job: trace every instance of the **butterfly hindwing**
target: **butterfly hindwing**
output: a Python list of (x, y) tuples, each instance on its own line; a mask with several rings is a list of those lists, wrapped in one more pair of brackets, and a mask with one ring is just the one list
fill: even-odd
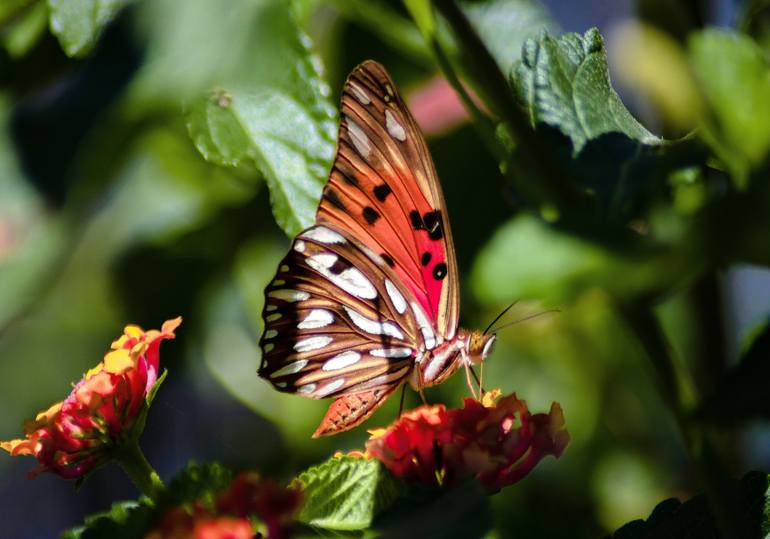
[(263, 353), (260, 375), (269, 380), (277, 389), (316, 398), (332, 397), (400, 385), (409, 373), (422, 341), (422, 331), (414, 310), (414, 300), (381, 258), (352, 238), (325, 226), (315, 226), (304, 231), (295, 239), (289, 252), (280, 264), (278, 273), (266, 290), (266, 300), (263, 314), (265, 329), (260, 343)]
[(317, 222), (345, 232), (382, 257), (423, 308), (438, 335), (450, 340), (455, 334), (459, 313), (458, 275), (450, 228), (442, 193), (431, 158), (419, 129), (383, 66), (368, 60), (353, 70), (343, 89), (337, 155), (317, 213)]

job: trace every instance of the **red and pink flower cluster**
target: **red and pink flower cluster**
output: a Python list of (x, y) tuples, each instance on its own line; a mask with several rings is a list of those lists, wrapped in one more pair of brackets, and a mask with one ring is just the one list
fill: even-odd
[(66, 479), (78, 479), (109, 460), (111, 450), (127, 439), (138, 437), (140, 433), (134, 431), (147, 407), (147, 398), (159, 376), (159, 347), (162, 340), (175, 338), (174, 330), (181, 324), (181, 317), (164, 323), (161, 330), (144, 331), (136, 325), (125, 326), (124, 334), (111, 344), (111, 349), (97, 366), (87, 372), (64, 401), (56, 403), (25, 425), (26, 438), (0, 442), (0, 447), (13, 455), (32, 455), (38, 460), (39, 467), (30, 474), (34, 476), (45, 471), (50, 471)]
[(386, 429), (375, 431), (366, 446), (366, 454), (380, 460), (393, 474), (406, 480), (432, 485), (450, 485), (467, 477), (475, 477), (488, 491), (495, 492), (522, 479), (547, 455), (559, 458), (570, 440), (559, 403), (553, 403), (549, 413), (531, 414), (524, 401), (518, 399), (515, 394), (500, 398), (499, 391), (486, 394), (482, 401), (466, 398), (461, 409), (448, 409), (442, 405), (423, 406), (404, 414)]

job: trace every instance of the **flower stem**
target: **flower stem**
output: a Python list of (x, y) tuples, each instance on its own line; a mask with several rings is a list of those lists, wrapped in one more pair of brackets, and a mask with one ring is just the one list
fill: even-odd
[(147, 460), (136, 441), (132, 441), (125, 444), (114, 452), (113, 457), (123, 469), (138, 489), (145, 495), (154, 499), (166, 488), (157, 473)]

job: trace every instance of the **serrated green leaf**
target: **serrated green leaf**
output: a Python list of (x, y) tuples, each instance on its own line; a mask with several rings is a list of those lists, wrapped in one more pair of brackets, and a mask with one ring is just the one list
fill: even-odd
[(512, 74), (513, 84), (534, 126), (543, 123), (557, 128), (572, 141), (574, 154), (578, 154), (587, 142), (607, 133), (618, 132), (645, 144), (658, 144), (662, 141), (641, 125), (625, 107), (611, 85), (603, 39), (597, 29), (590, 29), (582, 36), (575, 33), (569, 33), (557, 39), (545, 34), (537, 39), (530, 39), (524, 44), (522, 61), (516, 65)]
[(50, 27), (53, 34), (57, 36), (63, 49), (68, 56), (75, 57), (82, 56), (89, 52), (96, 43), (104, 28), (130, 0), (47, 0), (50, 14)]
[(748, 172), (762, 164), (770, 147), (770, 124), (767, 120), (770, 115), (770, 62), (754, 41), (743, 35), (723, 30), (709, 29), (694, 35), (689, 42), (690, 59), (702, 92), (712, 112), (712, 118), (707, 118), (701, 134), (736, 176), (740, 186), (744, 186)]
[(494, 0), (483, 2), (463, 2), (462, 9), (494, 57), (504, 73), (508, 73), (513, 65), (520, 59), (522, 46), (526, 39), (536, 36), (545, 30), (552, 31), (556, 26), (545, 8), (539, 3), (532, 0)]
[(330, 459), (301, 473), (296, 480), (303, 490), (306, 501), (297, 518), (299, 522), (315, 527), (333, 530), (359, 530), (367, 528), (378, 514), (392, 504), (402, 491), (402, 484), (386, 471), (379, 461), (359, 458), (343, 457)]
[[(317, 64), (308, 47), (308, 39), (300, 30), (293, 17), (289, 3), (272, 0), (261, 2), (244, 10), (252, 20), (251, 33), (245, 44), (251, 53), (244, 60), (237, 75), (228, 74), (217, 80), (214, 94), (194, 101), (188, 112), (188, 129), (199, 150), (207, 160), (226, 166), (254, 166), (267, 181), (274, 217), (288, 235), (293, 235), (312, 224), (322, 188), (326, 181), (334, 152), (336, 124), (334, 110), (328, 98), (329, 92), (318, 71)], [(283, 73), (278, 80), (274, 73)]]
[(87, 516), (83, 525), (65, 531), (62, 535), (62, 539), (133, 539), (144, 536), (150, 523), (153, 512), (152, 502), (147, 498), (143, 497), (136, 501), (127, 501), (115, 502), (108, 511)]

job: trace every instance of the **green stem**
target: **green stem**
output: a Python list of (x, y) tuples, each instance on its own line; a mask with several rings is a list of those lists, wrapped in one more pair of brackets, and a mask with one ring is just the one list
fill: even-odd
[(718, 526), (724, 538), (735, 539), (749, 536), (745, 524), (740, 517), (740, 511), (734, 498), (730, 496), (730, 484), (717, 455), (707, 435), (698, 423), (690, 420), (688, 410), (695, 399), (694, 385), (689, 377), (674, 358), (672, 351), (658, 320), (648, 305), (621, 305), (619, 309), (627, 325), (632, 331), (646, 353), (655, 372), (660, 394), (670, 409), (683, 440), (685, 448), (698, 473)]
[(147, 460), (140, 448), (137, 441), (133, 441), (126, 444), (115, 450), (113, 457), (123, 469), (138, 489), (145, 495), (155, 500), (161, 492), (165, 490), (165, 486), (157, 473)]

